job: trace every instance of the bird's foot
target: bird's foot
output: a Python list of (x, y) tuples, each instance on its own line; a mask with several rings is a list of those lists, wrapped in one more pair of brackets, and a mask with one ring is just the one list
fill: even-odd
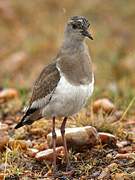
[(66, 167), (66, 172), (71, 171), (73, 169), (70, 163), (68, 163)]
[(64, 175), (70, 177), (72, 177), (74, 173), (75, 172), (73, 167), (71, 165), (67, 165), (66, 170), (66, 172), (64, 172)]

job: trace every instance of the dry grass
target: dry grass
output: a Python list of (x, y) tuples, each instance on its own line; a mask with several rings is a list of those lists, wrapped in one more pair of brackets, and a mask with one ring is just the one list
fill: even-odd
[[(63, 34), (65, 23), (70, 16), (75, 15), (84, 15), (91, 21), (91, 31), (94, 38), (92, 42), (87, 40), (94, 66), (95, 80), (95, 88), (91, 103), (97, 99), (103, 97), (111, 99), (117, 109), (123, 111), (123, 115), (119, 121), (111, 122), (113, 113), (108, 114), (101, 111), (94, 113), (92, 107), (94, 106), (89, 106), (68, 121), (67, 127), (91, 125), (97, 128), (98, 131), (103, 131), (112, 133), (120, 139), (128, 140), (130, 135), (125, 126), (128, 120), (134, 116), (135, 102), (135, 88), (134, 63), (132, 63), (135, 57), (135, 25), (134, 21), (135, 17), (135, 1), (117, 0), (111, 1), (103, 0), (102, 2), (98, 0), (92, 1), (93, 0), (85, 1), (65, 0), (61, 1), (55, 0), (52, 1), (48, 0), (23, 1), (19, 0), (5, 0), (0, 2), (0, 83), (0, 87), (15, 87), (19, 92), (20, 98), (18, 102), (3, 104), (0, 114), (0, 119), (3, 123), (5, 117), (12, 117), (15, 119), (16, 114), (21, 111), (24, 105), (27, 104), (33, 82), (45, 64), (49, 63), (56, 54), (63, 38)], [(15, 175), (17, 180), (18, 176), (31, 179), (33, 177), (44, 177), (45, 173), (52, 167), (45, 162), (37, 162), (30, 158), (26, 157), (24, 153), (6, 148), (5, 152), (0, 154), (0, 164), (5, 163), (4, 172), (5, 176)], [(75, 174), (74, 178), (78, 178), (83, 175), (85, 179), (92, 178), (92, 174), (96, 173), (100, 173), (103, 168), (114, 161), (109, 162), (105, 155), (111, 151), (103, 147), (99, 147), (91, 151), (79, 153), (79, 155), (74, 152), (70, 153), (72, 165), (75, 169)], [(120, 165), (111, 173), (122, 172), (127, 172), (131, 179), (135, 178), (130, 174), (133, 172), (134, 160), (131, 165), (126, 162), (127, 167), (121, 162), (116, 162)], [(41, 121), (36, 123), (32, 126), (44, 126), (43, 133), (50, 131), (51, 123)], [(13, 55), (20, 54), (19, 57), (22, 60), (20, 64), (11, 63)], [(58, 122), (56, 127), (60, 127), (60, 122)], [(64, 167), (62, 163), (60, 169)]]

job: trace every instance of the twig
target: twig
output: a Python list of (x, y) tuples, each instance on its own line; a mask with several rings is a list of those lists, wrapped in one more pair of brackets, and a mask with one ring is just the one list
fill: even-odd
[(7, 163), (8, 155), (8, 151), (6, 147), (5, 161), (4, 165), (5, 163), (4, 172), (4, 180), (5, 180), (6, 173), (7, 169)]
[(130, 102), (128, 106), (124, 112), (121, 118), (120, 119), (121, 122), (126, 115), (129, 110), (133, 104), (135, 100), (135, 95)]

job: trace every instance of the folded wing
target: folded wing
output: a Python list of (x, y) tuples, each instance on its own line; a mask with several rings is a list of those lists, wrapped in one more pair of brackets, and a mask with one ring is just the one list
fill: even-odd
[(58, 70), (56, 66), (56, 62), (50, 64), (44, 68), (39, 76), (36, 81), (34, 85), (32, 95), (30, 101), (29, 106), (25, 114), (19, 123), (17, 124), (16, 129), (26, 124), (32, 124), (34, 121), (39, 119), (42, 118), (41, 109), (47, 105), (51, 99), (52, 96), (54, 91), (57, 86), (58, 83), (60, 79), (60, 75)]

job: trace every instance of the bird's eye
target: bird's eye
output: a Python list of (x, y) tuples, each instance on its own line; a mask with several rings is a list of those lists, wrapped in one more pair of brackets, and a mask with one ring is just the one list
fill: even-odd
[(73, 29), (77, 29), (77, 25), (75, 24), (72, 25)]

